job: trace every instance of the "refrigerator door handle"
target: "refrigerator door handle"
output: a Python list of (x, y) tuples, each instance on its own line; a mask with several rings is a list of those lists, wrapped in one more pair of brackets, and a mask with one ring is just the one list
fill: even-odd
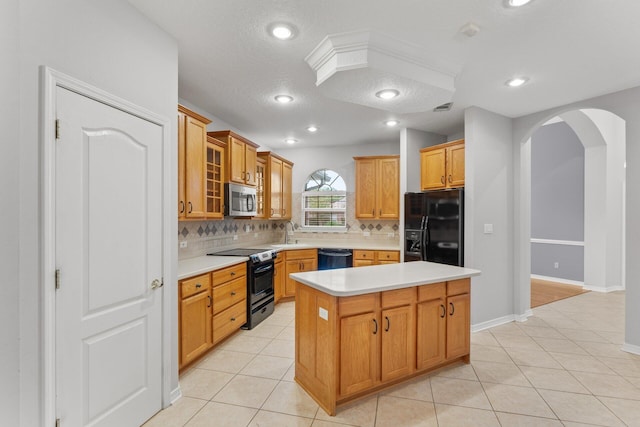
[(428, 216), (423, 217), (423, 222), (421, 232), (421, 257), (422, 261), (427, 261), (428, 250), (428, 246), (430, 242), (429, 228), (428, 221)]

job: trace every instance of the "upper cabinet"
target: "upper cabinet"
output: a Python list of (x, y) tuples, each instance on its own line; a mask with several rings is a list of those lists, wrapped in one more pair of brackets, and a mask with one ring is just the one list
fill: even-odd
[(225, 182), (232, 182), (252, 186), (256, 186), (257, 182), (256, 174), (257, 154), (257, 149), (258, 145), (243, 137), (231, 131), (227, 130), (225, 131), (218, 131), (208, 132), (208, 135), (226, 143), (226, 157)]
[(356, 169), (356, 218), (365, 219), (399, 219), (399, 155), (388, 156), (354, 157)]
[(222, 218), (224, 201), (223, 190), (224, 161), (225, 143), (207, 137), (206, 126), (212, 121), (178, 104), (178, 220), (212, 218)]
[(465, 183), (465, 176), (464, 172), (465, 164), (464, 138), (443, 144), (425, 148), (420, 150), (421, 166), (421, 190), (430, 190), (463, 187)]
[[(293, 163), (271, 152), (258, 152), (259, 163), (264, 163), (265, 170), (264, 175), (264, 217), (271, 219), (291, 219), (292, 171)], [(259, 200), (261, 195), (258, 195)]]

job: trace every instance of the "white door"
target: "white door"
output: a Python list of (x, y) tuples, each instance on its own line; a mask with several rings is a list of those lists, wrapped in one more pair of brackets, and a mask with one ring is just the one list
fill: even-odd
[(152, 289), (153, 280), (162, 280), (162, 127), (68, 90), (58, 87), (56, 91), (56, 112), (60, 128), (60, 137), (55, 143), (55, 215), (56, 267), (60, 272), (60, 287), (56, 292), (56, 411), (63, 427), (82, 426), (138, 426), (161, 409), (161, 322), (162, 288)]

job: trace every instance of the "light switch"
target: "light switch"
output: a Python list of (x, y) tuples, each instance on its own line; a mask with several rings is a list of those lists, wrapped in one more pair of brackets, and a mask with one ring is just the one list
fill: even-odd
[(320, 307), (319, 310), (319, 317), (325, 320), (328, 320), (328, 310), (327, 310), (324, 308)]
[(484, 234), (492, 234), (493, 232), (493, 224), (484, 224)]

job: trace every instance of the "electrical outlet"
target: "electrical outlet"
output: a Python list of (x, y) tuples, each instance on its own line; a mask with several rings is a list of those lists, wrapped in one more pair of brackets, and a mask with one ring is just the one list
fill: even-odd
[(394, 237), (395, 235), (395, 233), (393, 232), (388, 232), (387, 235), (387, 237)]
[(555, 262), (554, 264), (554, 268), (557, 269), (559, 268), (559, 262)]
[(181, 248), (187, 248), (188, 244), (188, 243), (185, 239), (184, 241), (180, 241), (179, 246)]
[(233, 239), (234, 241), (238, 240), (238, 235), (233, 235)]
[(254, 238), (258, 238), (259, 234), (258, 233), (254, 233)]
[(364, 237), (368, 237), (370, 236), (370, 232), (368, 231), (363, 231), (363, 235)]

